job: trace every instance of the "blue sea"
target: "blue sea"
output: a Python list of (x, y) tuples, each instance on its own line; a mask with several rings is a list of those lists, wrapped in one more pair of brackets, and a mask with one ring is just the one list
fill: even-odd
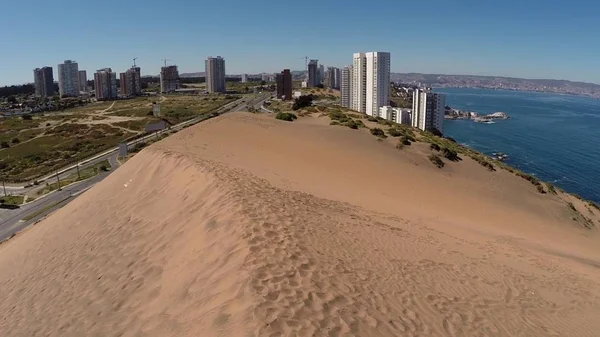
[(453, 138), (463, 144), (487, 154), (494, 152), (504, 152), (510, 156), (506, 163), (536, 176), (541, 180), (551, 182), (569, 192), (578, 194), (585, 198), (600, 203), (600, 100), (584, 97), (543, 93), (480, 89), (438, 88), (433, 91), (446, 94), (446, 104), (453, 108), (485, 114), (501, 111), (507, 113), (512, 119), (497, 121), (493, 124), (476, 123), (469, 120), (446, 120), (444, 126), (444, 134)]

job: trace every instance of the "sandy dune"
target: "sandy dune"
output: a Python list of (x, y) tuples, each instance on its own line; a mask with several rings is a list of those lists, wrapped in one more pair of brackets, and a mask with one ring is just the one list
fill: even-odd
[(600, 326), (600, 249), (598, 232), (572, 225), (568, 208), (558, 198), (537, 193), (532, 185), (504, 171), (491, 173), (467, 159), (439, 170), (413, 151), (398, 151), (391, 142), (378, 142), (366, 132), (324, 125), (316, 118), (304, 118), (292, 123), (241, 113), (219, 117), (183, 131), (142, 151), (94, 188), (41, 223), (0, 246), (0, 336), (598, 336)]

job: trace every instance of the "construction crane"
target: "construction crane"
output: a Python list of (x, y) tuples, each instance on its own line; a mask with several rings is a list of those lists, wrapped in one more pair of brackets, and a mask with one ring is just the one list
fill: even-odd
[(167, 62), (169, 61), (173, 61), (165, 58), (161, 60), (164, 62), (164, 67), (167, 67)]
[(139, 58), (135, 57), (133, 59), (133, 66), (135, 69), (136, 65), (136, 60)]
[(304, 56), (298, 59), (304, 59), (305, 61), (305, 70), (309, 69), (308, 68), (308, 61), (309, 57), (308, 56)]

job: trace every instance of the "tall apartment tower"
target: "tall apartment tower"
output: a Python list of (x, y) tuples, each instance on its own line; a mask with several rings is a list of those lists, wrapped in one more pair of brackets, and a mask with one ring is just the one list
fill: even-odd
[(318, 70), (318, 60), (310, 60), (308, 64), (308, 72), (307, 87), (311, 88), (316, 86), (320, 83), (319, 79)]
[(205, 63), (206, 89), (209, 93), (222, 92), (226, 92), (225, 73), (225, 60), (220, 56), (215, 57), (208, 57)]
[(288, 100), (292, 99), (292, 77), (291, 73), (289, 69), (284, 69), (282, 72), (276, 75), (277, 91), (277, 98), (284, 100)]
[(445, 103), (445, 94), (434, 93), (429, 90), (416, 89), (413, 94), (412, 117), (412, 126), (424, 130), (429, 130), (436, 129), (442, 133), (444, 130), (443, 125), (444, 121)]
[(325, 73), (325, 77), (324, 81), (329, 88), (336, 89), (336, 90), (340, 89), (340, 69), (335, 67), (328, 67), (326, 72)]
[(58, 76), (59, 92), (61, 97), (71, 96), (74, 97), (79, 95), (79, 82), (78, 63), (74, 61), (70, 60), (65, 60), (63, 64), (58, 64)]
[(354, 53), (353, 58), (352, 93), (352, 101), (351, 108), (355, 110), (366, 114), (372, 116), (378, 115), (380, 107), (389, 105), (390, 95), (390, 53), (386, 52), (369, 52), (367, 53)]
[(105, 68), (99, 70), (94, 74), (94, 78), (95, 94), (97, 100), (109, 100), (117, 98), (117, 88), (116, 73), (112, 72), (112, 68)]
[(43, 97), (49, 97), (54, 95), (54, 86), (53, 71), (52, 67), (44, 67), (42, 68), (38, 68), (34, 69), (34, 77), (35, 95)]
[(84, 70), (79, 70), (78, 72), (79, 90), (81, 92), (83, 92), (87, 91), (87, 72)]
[(352, 84), (353, 66), (351, 65), (343, 68), (341, 72), (341, 82), (340, 86), (341, 90), (341, 106), (348, 108), (352, 108)]
[(341, 70), (338, 68), (334, 67), (333, 70), (334, 70), (333, 81), (334, 82), (333, 87), (334, 89), (339, 90), (341, 86)]
[(169, 66), (161, 67), (160, 78), (160, 85), (162, 93), (172, 92), (180, 88), (180, 82), (178, 70), (177, 66), (173, 65)]
[(121, 94), (123, 96), (137, 96), (141, 94), (141, 71), (140, 67), (132, 67), (125, 72), (120, 74), (120, 78)]
[(242, 74), (241, 77), (241, 83), (247, 83), (248, 81), (248, 74)]

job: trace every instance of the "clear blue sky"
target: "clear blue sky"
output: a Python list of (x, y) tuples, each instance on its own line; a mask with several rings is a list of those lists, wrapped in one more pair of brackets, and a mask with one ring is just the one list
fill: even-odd
[(109, 0), (99, 1), (63, 0), (51, 2), (44, 0), (3, 2), (0, 29), (3, 36), (0, 57), (0, 85), (20, 84), (33, 81), (32, 68), (53, 65), (56, 79), (56, 65), (67, 59), (78, 60), (80, 69), (87, 69), (89, 79), (96, 69), (110, 67), (121, 73), (132, 64), (132, 57), (137, 57), (143, 74), (158, 74), (164, 56), (178, 65), (180, 72), (204, 71), (204, 59), (208, 56), (224, 56), (228, 74), (274, 72), (284, 68), (303, 69), (302, 55), (315, 58), (327, 66), (343, 66), (351, 62), (353, 52), (368, 51), (388, 51), (392, 53), (392, 72), (403, 72), (495, 75), (533, 78), (556, 78), (600, 83), (600, 3), (593, 1), (520, 0), (490, 1), (473, 0), (385, 1), (314, 1), (228, 0), (214, 1), (182, 0)]

